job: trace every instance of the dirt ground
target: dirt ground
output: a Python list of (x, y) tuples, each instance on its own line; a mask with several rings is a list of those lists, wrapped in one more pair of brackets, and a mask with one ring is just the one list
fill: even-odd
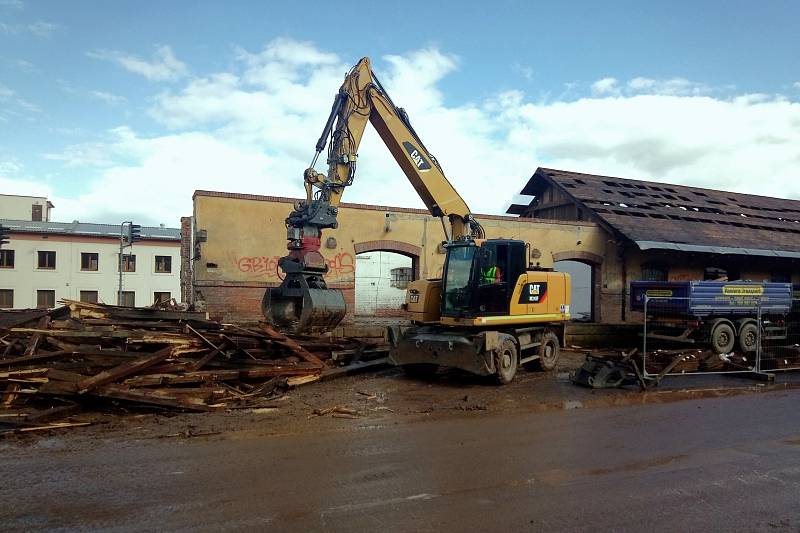
[[(789, 388), (800, 385), (800, 379), (784, 375), (775, 385), (729, 376), (698, 376), (669, 378), (657, 389), (645, 392), (634, 389), (618, 390), (593, 390), (575, 386), (568, 376), (583, 363), (585, 353), (564, 350), (555, 371), (548, 373), (520, 370), (512, 384), (498, 387), (492, 380), (457, 371), (442, 371), (432, 380), (409, 379), (399, 368), (389, 368), (302, 386), (264, 400), (254, 407), (242, 409), (227, 409), (205, 413), (127, 412), (121, 403), (114, 411), (85, 412), (71, 417), (71, 421), (93, 423), (88, 426), (34, 433), (5, 435), (0, 441), (0, 449), (6, 446), (36, 446), (46, 437), (57, 436), (60, 442), (78, 446), (89, 446), (104, 439), (180, 439), (244, 433), (251, 435), (274, 435), (322, 431), (336, 431), (409, 422), (420, 422), (483, 414), (487, 416), (515, 412), (536, 412), (607, 407), (734, 395)], [(335, 406), (342, 407), (341, 412), (324, 412)]]

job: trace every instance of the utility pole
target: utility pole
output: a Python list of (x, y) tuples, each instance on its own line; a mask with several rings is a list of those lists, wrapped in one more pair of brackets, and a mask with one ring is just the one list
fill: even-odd
[(119, 254), (118, 277), (118, 296), (117, 305), (122, 305), (123, 274), (123, 252), (124, 248), (128, 247), (132, 248), (134, 242), (141, 239), (141, 226), (137, 224), (133, 224), (132, 221), (126, 221), (121, 223), (120, 228), (120, 245)]

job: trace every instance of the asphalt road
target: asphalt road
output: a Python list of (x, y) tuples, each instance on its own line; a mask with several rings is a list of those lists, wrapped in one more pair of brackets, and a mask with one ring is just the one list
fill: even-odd
[(800, 390), (659, 404), (532, 413), (463, 413), (443, 419), (392, 422), (391, 416), (378, 425), (343, 419), (339, 428), (316, 432), (309, 428), (277, 435), (242, 433), (187, 439), (110, 438), (88, 445), (64, 445), (62, 439), (44, 439), (34, 446), (0, 445), (0, 529), (22, 531), (45, 529), (121, 531), (190, 530), (301, 531), (621, 531), (799, 531), (800, 522)]

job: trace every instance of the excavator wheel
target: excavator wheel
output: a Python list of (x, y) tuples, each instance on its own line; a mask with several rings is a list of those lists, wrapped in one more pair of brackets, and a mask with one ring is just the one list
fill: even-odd
[(544, 371), (551, 371), (555, 369), (560, 355), (558, 337), (552, 332), (547, 332), (543, 334), (540, 349), (540, 356), (538, 360), (536, 360), (540, 369)]
[(495, 378), (498, 384), (504, 385), (512, 382), (516, 374), (518, 363), (518, 351), (515, 343), (512, 339), (508, 338), (501, 343), (500, 347), (496, 350), (494, 355), (495, 359), (495, 367), (496, 371)]

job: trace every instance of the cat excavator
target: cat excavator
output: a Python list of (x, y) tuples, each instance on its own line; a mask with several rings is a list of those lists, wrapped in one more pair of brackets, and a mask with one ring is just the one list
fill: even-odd
[[(570, 275), (530, 265), (530, 244), (514, 239), (486, 239), (484, 229), (446, 177), (440, 165), (415, 132), (404, 109), (395, 105), (372, 70), (369, 59), (364, 57), (351, 69), (337, 93), (310, 166), (304, 173), (305, 199), (298, 202), (286, 220), (288, 254), (277, 263), (286, 275), (280, 286), (267, 289), (261, 305), (267, 321), (282, 330), (295, 333), (328, 331), (345, 317), (346, 307), (342, 291), (328, 288), (324, 276), (328, 269), (320, 251), (322, 230), (338, 228), (337, 217), (342, 194), (355, 179), (359, 145), (367, 124), (371, 123), (432, 215), (442, 221), (445, 255), (442, 279), (410, 281), (404, 307), (415, 326), (401, 332), (400, 328), (390, 328), (390, 360), (413, 376), (427, 376), (441, 367), (459, 368), (480, 375), (493, 376), (502, 384), (512, 381), (519, 365), (535, 365), (548, 371), (555, 367), (566, 321), (570, 318)], [(328, 170), (324, 174), (313, 169), (326, 146)]]

